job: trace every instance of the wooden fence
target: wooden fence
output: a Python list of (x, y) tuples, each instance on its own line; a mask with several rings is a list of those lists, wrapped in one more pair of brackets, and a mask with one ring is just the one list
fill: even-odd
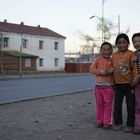
[(86, 73), (90, 72), (90, 67), (91, 63), (65, 63), (65, 71), (68, 73)]

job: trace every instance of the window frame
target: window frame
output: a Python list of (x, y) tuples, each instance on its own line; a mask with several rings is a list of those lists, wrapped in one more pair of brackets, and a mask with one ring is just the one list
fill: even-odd
[(25, 63), (24, 64), (26, 68), (28, 68), (32, 67), (32, 63), (31, 58), (25, 58)]
[(44, 65), (44, 59), (43, 58), (39, 58), (39, 67), (43, 67)]
[(59, 66), (59, 58), (55, 58), (54, 61), (54, 66), (57, 67)]
[(26, 39), (22, 39), (22, 48), (25, 49), (27, 48), (27, 44), (28, 40)]
[(43, 40), (39, 40), (39, 49), (42, 50), (44, 45), (43, 46), (44, 42)]
[(7, 37), (3, 37), (3, 46), (4, 48), (8, 48), (9, 46), (9, 38)]
[(54, 49), (57, 50), (58, 50), (58, 48), (59, 42), (55, 41), (54, 44)]

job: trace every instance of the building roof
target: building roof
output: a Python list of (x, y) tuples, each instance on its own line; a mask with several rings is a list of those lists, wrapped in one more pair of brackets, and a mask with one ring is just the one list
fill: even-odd
[(8, 23), (7, 20), (4, 20), (4, 22), (0, 22), (0, 31), (7, 32), (22, 33), (24, 34), (37, 35), (52, 37), (63, 38), (65, 39), (66, 37), (55, 32), (47, 28), (41, 27), (39, 24), (37, 27), (33, 26), (24, 25), (24, 24), (22, 21), (21, 24), (18, 24)]
[[(11, 56), (18, 57), (31, 58), (38, 58), (38, 56), (30, 54), (20, 52), (16, 51), (2, 51), (2, 55), (3, 54)], [(0, 50), (0, 52), (1, 52), (1, 51)]]

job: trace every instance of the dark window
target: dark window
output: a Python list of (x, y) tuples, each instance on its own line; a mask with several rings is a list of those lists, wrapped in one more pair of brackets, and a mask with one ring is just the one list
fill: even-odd
[(43, 67), (43, 58), (39, 58), (39, 66), (42, 67)]
[(27, 39), (23, 39), (22, 38), (23, 48), (27, 48)]
[(7, 47), (9, 47), (9, 38), (5, 37), (4, 36), (3, 42), (4, 40), (4, 45), (5, 49)]
[(58, 58), (55, 58), (54, 61), (55, 68), (56, 67), (58, 66)]
[(54, 45), (54, 49), (57, 50), (58, 50), (58, 42), (55, 42)]
[(41, 39), (39, 42), (39, 49), (43, 49), (43, 41)]

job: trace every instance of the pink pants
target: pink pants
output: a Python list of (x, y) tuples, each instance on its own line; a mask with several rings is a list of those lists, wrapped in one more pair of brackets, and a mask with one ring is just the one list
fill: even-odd
[(140, 83), (136, 86), (135, 91), (135, 129), (136, 127), (139, 131), (140, 129)]
[(96, 124), (101, 124), (112, 125), (112, 106), (114, 94), (113, 88), (110, 86), (100, 86), (96, 85), (95, 87), (95, 91), (96, 105)]

